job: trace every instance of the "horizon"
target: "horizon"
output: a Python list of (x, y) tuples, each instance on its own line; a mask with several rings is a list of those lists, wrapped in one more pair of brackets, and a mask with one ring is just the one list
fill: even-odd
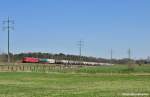
[[(92, 1), (88, 0), (79, 1), (81, 0), (70, 1), (66, 0), (54, 1), (44, 0), (46, 1), (38, 0), (31, 0), (21, 1), (15, 0), (11, 1), (7, 0), (1, 0), (0, 3), (0, 28), (4, 28), (3, 27), (2, 21), (6, 20), (9, 15), (10, 19), (15, 21), (14, 27), (14, 31), (10, 31), (10, 52), (14, 53), (29, 52), (36, 52), (59, 53), (70, 54), (74, 55), (78, 55), (79, 53), (78, 41), (82, 40), (84, 41), (84, 45), (82, 49), (82, 56), (91, 56), (101, 58), (110, 58), (110, 50), (113, 49), (113, 58), (120, 59), (129, 57), (128, 56), (127, 52), (130, 47), (131, 51), (131, 57), (134, 59), (146, 59), (150, 54), (150, 47), (148, 44), (150, 40), (150, 28), (149, 30), (150, 22), (150, 12), (149, 14), (150, 6), (150, 0), (128, 0), (124, 1), (116, 0), (96, 0)], [(0, 52), (7, 52), (7, 32), (0, 29)]]

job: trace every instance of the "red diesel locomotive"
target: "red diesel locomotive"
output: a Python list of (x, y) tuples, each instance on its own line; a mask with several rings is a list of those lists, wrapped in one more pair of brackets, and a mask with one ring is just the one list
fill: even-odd
[(23, 63), (39, 63), (39, 58), (26, 57), (25, 56), (22, 60)]

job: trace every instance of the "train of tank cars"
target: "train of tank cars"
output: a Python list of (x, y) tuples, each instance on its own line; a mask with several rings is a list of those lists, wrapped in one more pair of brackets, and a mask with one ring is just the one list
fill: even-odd
[(50, 59), (38, 58), (28, 57), (24, 57), (22, 60), (23, 63), (36, 63), (51, 64), (58, 64), (73, 65), (82, 65), (95, 66), (108, 65), (109, 66), (114, 64), (105, 63), (95, 62), (90, 62), (80, 61), (66, 60), (62, 60)]

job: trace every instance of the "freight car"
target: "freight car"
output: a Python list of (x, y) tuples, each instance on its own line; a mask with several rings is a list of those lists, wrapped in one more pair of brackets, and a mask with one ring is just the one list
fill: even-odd
[(56, 59), (41, 59), (40, 57), (39, 62), (39, 63), (52, 64), (56, 63), (55, 60)]
[(106, 63), (92, 62), (79, 61), (67, 60), (61, 60), (51, 59), (37, 58), (30, 57), (27, 57), (23, 58), (22, 62), (25, 63), (36, 63), (51, 64), (58, 64), (73, 65), (79, 65), (94, 66), (98, 66), (105, 65), (109, 66), (110, 65), (114, 65), (112, 64)]

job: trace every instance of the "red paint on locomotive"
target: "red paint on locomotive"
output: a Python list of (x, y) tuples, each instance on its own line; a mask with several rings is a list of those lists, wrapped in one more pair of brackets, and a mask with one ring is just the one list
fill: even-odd
[(39, 59), (38, 58), (28, 57), (24, 57), (22, 61), (24, 63), (38, 63), (39, 61)]

